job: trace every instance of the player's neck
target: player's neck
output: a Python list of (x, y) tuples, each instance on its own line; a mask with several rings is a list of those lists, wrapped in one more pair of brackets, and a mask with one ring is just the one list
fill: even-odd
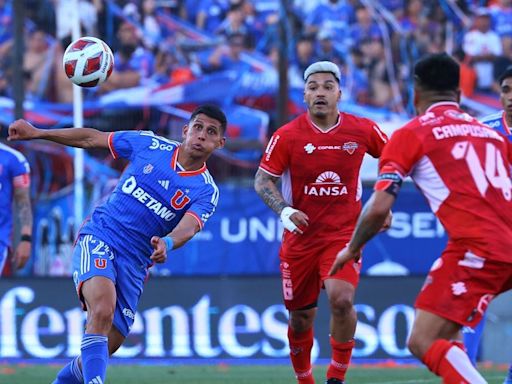
[(202, 158), (195, 158), (188, 155), (182, 151), (181, 150), (178, 154), (177, 163), (186, 171), (195, 171), (200, 170), (203, 166), (206, 160), (201, 157)]
[(314, 115), (310, 113), (308, 114), (311, 121), (314, 125), (323, 131), (325, 131), (329, 130), (337, 124), (339, 120), (339, 110), (334, 113), (319, 117), (320, 116), (314, 116)]
[(512, 128), (512, 113), (509, 113), (505, 112), (505, 116), (504, 114), (505, 120), (506, 122), (508, 127), (511, 128)]

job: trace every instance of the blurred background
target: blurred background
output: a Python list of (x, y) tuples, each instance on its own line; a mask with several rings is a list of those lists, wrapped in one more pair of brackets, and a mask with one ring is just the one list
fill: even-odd
[[(62, 54), (72, 39), (73, 15), (78, 13), (81, 34), (99, 37), (109, 44), (115, 55), (115, 69), (109, 80), (97, 88), (83, 89), (83, 125), (107, 131), (144, 129), (179, 141), (190, 111), (203, 102), (215, 103), (225, 110), (229, 122), (226, 148), (214, 154), (208, 163), (221, 192), (219, 207), (202, 232), (184, 247), (172, 253), (167, 263), (153, 267), (129, 343), (122, 347), (116, 358), (205, 360), (218, 359), (260, 361), (266, 359), (287, 361), (286, 329), (287, 313), (281, 302), (278, 251), (282, 228), (278, 219), (255, 194), (251, 185), (262, 153), (271, 134), (284, 123), (304, 112), (302, 74), (306, 67), (318, 59), (336, 62), (342, 73), (342, 99), (339, 109), (375, 120), (389, 134), (413, 116), (411, 71), (414, 61), (426, 53), (445, 51), (460, 60), (463, 107), (479, 118), (499, 110), (497, 78), (512, 61), (512, 0), (32, 0), (0, 0), (0, 137), (6, 138), (6, 127), (16, 118), (22, 116), (43, 129), (74, 126), (72, 85), (62, 69)], [(23, 271), (15, 272), (7, 265), (0, 281), (0, 359), (61, 359), (78, 354), (84, 320), (70, 276), (72, 246), (80, 222), (111, 191), (126, 164), (103, 151), (86, 151), (83, 168), (75, 173), (74, 150), (44, 142), (14, 143), (27, 158), (32, 170), (32, 199), (34, 210), (33, 256)], [(414, 317), (413, 302), (433, 261), (439, 256), (446, 242), (446, 233), (414, 186), (408, 183), (395, 203), (393, 228), (371, 241), (366, 248), (356, 307), (359, 317), (353, 361), (412, 360), (405, 341)], [(492, 305), (479, 360), (506, 363), (512, 358), (512, 316), (509, 295)], [(329, 358), (327, 304), (322, 300), (316, 328), (315, 360)], [(361, 173), (365, 200), (369, 195), (377, 172), (375, 159), (366, 159)]]

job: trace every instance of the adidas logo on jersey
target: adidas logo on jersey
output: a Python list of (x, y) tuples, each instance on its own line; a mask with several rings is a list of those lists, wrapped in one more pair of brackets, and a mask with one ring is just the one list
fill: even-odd
[(170, 181), (168, 180), (158, 180), (158, 183), (166, 190), (168, 190), (170, 183)]
[(88, 384), (102, 384), (104, 383), (100, 376), (96, 376), (96, 377), (91, 380), (90, 380)]

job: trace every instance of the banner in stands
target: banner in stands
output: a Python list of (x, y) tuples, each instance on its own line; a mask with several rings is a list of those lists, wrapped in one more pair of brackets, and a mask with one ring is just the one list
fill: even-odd
[[(275, 274), (279, 273), (279, 264), (278, 253), (282, 231), (282, 226), (277, 216), (265, 205), (251, 188), (221, 186), (219, 205), (217, 210), (201, 232), (186, 246), (173, 252), (167, 263), (154, 267), (156, 273), (178, 275), (199, 275)], [(366, 245), (364, 252), (363, 273), (373, 275), (425, 275), (436, 258), (440, 256), (446, 242), (446, 235), (444, 229), (430, 210), (421, 194), (411, 185), (406, 185), (402, 190), (393, 209), (393, 227), (385, 233), (380, 234)], [(371, 192), (371, 188), (364, 188), (363, 200), (366, 200)]]
[[(287, 342), (287, 312), (281, 302), (280, 282), (278, 277), (254, 278), (196, 278), (153, 278), (148, 281), (137, 313), (128, 312), (130, 316), (135, 316), (135, 323), (124, 345), (114, 356), (119, 359), (136, 358), (167, 359), (170, 363), (181, 361), (240, 361), (246, 359), (264, 359), (287, 363), (289, 352)], [(86, 314), (80, 309), (71, 278), (39, 279), (18, 279), (0, 279), (0, 359), (65, 359), (80, 354), (80, 344)], [(413, 359), (406, 346), (406, 338), (411, 329), (414, 316), (413, 301), (422, 284), (422, 278), (365, 277), (361, 280), (356, 299), (359, 321), (356, 334), (356, 346), (353, 353), (354, 361), (381, 359)], [(324, 293), (319, 304), (320, 309), (316, 323), (313, 358), (316, 362), (325, 361), (330, 357), (328, 307)]]

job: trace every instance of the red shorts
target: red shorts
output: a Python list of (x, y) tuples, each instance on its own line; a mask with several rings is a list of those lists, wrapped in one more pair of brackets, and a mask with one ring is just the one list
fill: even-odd
[(361, 259), (357, 262), (353, 261), (345, 264), (334, 276), (328, 276), (328, 273), (333, 263), (338, 252), (348, 243), (349, 239), (337, 242), (326, 242), (323, 247), (315, 247), (299, 254), (286, 251), (281, 248), (280, 253), (280, 266), (282, 281), (283, 296), (285, 305), (288, 310), (295, 310), (315, 306), (325, 279), (330, 278), (345, 280), (350, 283), (355, 287), (358, 285), (361, 266)]
[(462, 325), (473, 327), (479, 323), (489, 303), (495, 296), (512, 288), (512, 263), (506, 263), (482, 258), (468, 251), (466, 247), (449, 242), (440, 259), (435, 262), (427, 277), (423, 287), (417, 298), (415, 306), (419, 309), (425, 310)]

